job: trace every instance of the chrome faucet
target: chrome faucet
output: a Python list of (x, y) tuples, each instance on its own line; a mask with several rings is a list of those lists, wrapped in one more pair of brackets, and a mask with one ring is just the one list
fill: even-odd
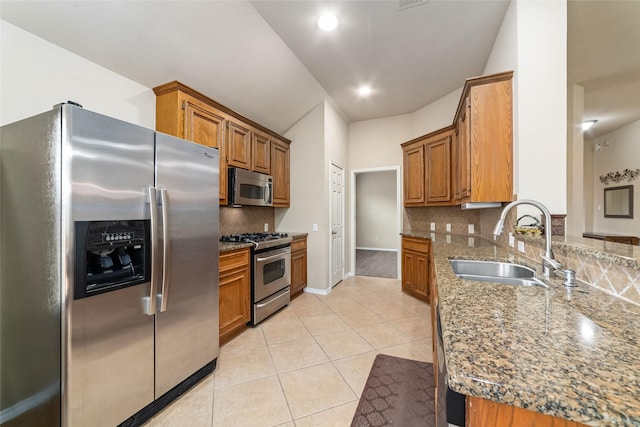
[(494, 236), (499, 236), (502, 234), (507, 213), (515, 206), (523, 204), (527, 204), (537, 207), (543, 214), (545, 218), (545, 252), (540, 255), (542, 259), (543, 273), (546, 278), (551, 277), (551, 269), (556, 270), (562, 270), (562, 264), (555, 259), (551, 247), (551, 215), (549, 211), (545, 206), (538, 202), (533, 200), (517, 200), (505, 206), (497, 223), (493, 232)]

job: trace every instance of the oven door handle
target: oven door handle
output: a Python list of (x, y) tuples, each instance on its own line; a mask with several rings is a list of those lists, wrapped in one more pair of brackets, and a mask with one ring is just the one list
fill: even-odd
[(255, 261), (259, 263), (266, 262), (279, 258), (280, 258), (284, 255), (286, 255), (291, 252), (289, 251), (291, 250), (287, 250), (271, 256), (265, 257), (257, 257)]

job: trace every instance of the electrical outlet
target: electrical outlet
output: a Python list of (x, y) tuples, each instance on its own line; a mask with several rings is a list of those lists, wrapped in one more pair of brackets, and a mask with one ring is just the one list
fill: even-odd
[(264, 223), (264, 232), (268, 232), (269, 230), (269, 225), (268, 223)]
[(447, 232), (451, 232), (451, 224), (446, 224), (446, 230)]
[(473, 237), (469, 237), (468, 240), (468, 246), (473, 248), (475, 245), (475, 239)]
[(514, 247), (515, 243), (515, 239), (513, 233), (509, 232), (508, 237), (508, 243), (510, 247)]
[(449, 235), (446, 236), (446, 241), (447, 243), (451, 243), (451, 236)]
[(430, 229), (431, 231), (435, 231), (436, 229), (436, 224), (435, 222), (431, 222)]
[(474, 224), (468, 224), (468, 233), (470, 234), (474, 234)]
[(318, 225), (319, 224), (315, 223), (313, 224), (312, 225), (312, 231), (317, 232), (318, 230)]
[(525, 245), (524, 241), (519, 241), (518, 239), (518, 251), (519, 251), (523, 253), (525, 252)]
[(433, 241), (435, 241), (436, 238), (435, 233), (430, 233), (430, 239)]

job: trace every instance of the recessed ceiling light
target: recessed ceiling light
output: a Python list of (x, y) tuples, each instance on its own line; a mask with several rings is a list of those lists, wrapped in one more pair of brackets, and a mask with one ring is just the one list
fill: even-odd
[(371, 94), (372, 90), (370, 86), (362, 86), (358, 88), (358, 94), (361, 96), (367, 96)]
[(597, 122), (597, 120), (587, 120), (589, 121), (584, 121), (582, 124), (582, 130), (585, 131), (587, 130)]
[(317, 24), (320, 29), (324, 31), (332, 31), (337, 28), (338, 24), (338, 19), (335, 15), (327, 13), (320, 16), (317, 21)]

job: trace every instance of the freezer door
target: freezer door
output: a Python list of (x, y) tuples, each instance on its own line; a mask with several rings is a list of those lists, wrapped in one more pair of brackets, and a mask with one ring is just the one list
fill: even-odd
[(217, 150), (156, 132), (156, 186), (160, 192), (162, 230), (160, 244), (164, 260), (162, 282), (159, 288), (156, 319), (156, 398), (160, 396), (205, 365), (218, 357), (219, 348), (218, 315), (218, 210), (219, 154)]
[(154, 182), (154, 131), (78, 108), (64, 105), (63, 110), (63, 211), (71, 213), (71, 219), (65, 226), (64, 241), (76, 242), (77, 246), (64, 255), (65, 289), (68, 304), (65, 311), (67, 359), (63, 414), (63, 426), (112, 426), (122, 422), (154, 400), (154, 316), (145, 313), (144, 304), (150, 293), (149, 282), (79, 299), (74, 292), (74, 272), (82, 265), (76, 265), (75, 252), (85, 250), (86, 241), (76, 240), (74, 224), (78, 221), (149, 220), (149, 207), (146, 200), (147, 190)]

